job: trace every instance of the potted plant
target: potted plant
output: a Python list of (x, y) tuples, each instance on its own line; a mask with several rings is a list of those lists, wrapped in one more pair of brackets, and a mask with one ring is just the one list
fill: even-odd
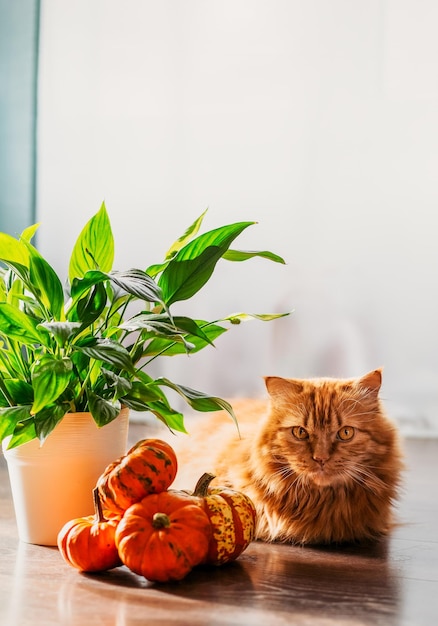
[[(103, 203), (101, 209), (86, 224), (73, 247), (66, 286), (53, 268), (31, 243), (39, 225), (28, 227), (18, 239), (0, 232), (0, 413), (0, 437), (9, 468), (20, 538), (33, 543), (55, 544), (58, 530), (66, 520), (91, 512), (90, 487), (107, 464), (125, 452), (129, 410), (151, 412), (174, 430), (184, 431), (183, 414), (171, 406), (165, 392), (169, 388), (179, 393), (192, 408), (199, 411), (227, 410), (234, 419), (232, 407), (224, 400), (178, 384), (162, 377), (154, 379), (148, 372), (148, 365), (159, 357), (193, 354), (211, 344), (232, 324), (254, 317), (261, 320), (270, 320), (283, 316), (237, 314), (210, 322), (173, 313), (174, 303), (190, 299), (208, 282), (219, 259), (242, 261), (258, 256), (284, 264), (283, 259), (270, 252), (244, 252), (230, 249), (231, 244), (252, 222), (238, 222), (199, 234), (205, 211), (169, 249), (163, 261), (145, 269), (113, 270), (114, 240), (108, 213)], [(13, 478), (12, 465), (17, 462), (28, 471), (28, 488), (33, 502), (20, 503), (14, 489), (22, 479)], [(62, 488), (55, 486), (51, 494), (48, 479), (34, 469), (33, 463), (44, 456), (48, 474), (62, 479)], [(20, 523), (19, 514), (22, 509), (28, 518), (41, 512), (40, 529), (32, 535), (28, 520)], [(118, 435), (118, 443), (103, 442), (103, 454), (99, 455), (100, 444), (91, 444), (92, 436), (102, 438), (106, 433)], [(67, 510), (55, 516), (53, 500), (60, 501), (62, 494), (69, 505)], [(86, 451), (91, 455), (92, 469), (86, 469)], [(79, 438), (78, 430), (85, 430), (85, 442)], [(76, 496), (83, 499), (77, 506), (72, 503)], [(58, 463), (68, 463), (63, 474)]]

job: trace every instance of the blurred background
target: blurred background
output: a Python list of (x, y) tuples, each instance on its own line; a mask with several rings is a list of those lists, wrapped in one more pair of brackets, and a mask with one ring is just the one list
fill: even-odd
[(105, 200), (116, 240), (116, 268), (142, 267), (161, 261), (169, 246), (206, 208), (205, 229), (243, 220), (257, 221), (235, 242), (238, 249), (268, 249), (286, 258), (285, 266), (257, 259), (241, 264), (220, 263), (212, 280), (184, 312), (213, 320), (237, 311), (262, 314), (294, 310), (288, 318), (268, 323), (255, 321), (232, 328), (211, 348), (191, 357), (163, 359), (156, 368), (174, 381), (223, 397), (264, 394), (263, 375), (355, 377), (383, 365), (384, 381), (382, 396), (390, 413), (408, 435), (438, 435), (437, 232), (438, 182), (438, 3), (431, 0), (127, 0), (0, 0), (0, 229), (15, 235), (32, 222), (41, 221), (37, 244), (54, 268), (66, 274), (71, 247), (83, 226)]

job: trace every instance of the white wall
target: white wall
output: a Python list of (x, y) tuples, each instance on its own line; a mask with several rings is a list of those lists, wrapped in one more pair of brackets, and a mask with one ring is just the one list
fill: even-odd
[(105, 199), (115, 231), (118, 269), (158, 262), (170, 243), (208, 206), (207, 228), (247, 219), (259, 221), (239, 239), (239, 248), (268, 248), (286, 257), (286, 268), (258, 260), (239, 265), (222, 264), (215, 279), (197, 299), (197, 307), (188, 311), (212, 318), (239, 310), (265, 312), (296, 309), (289, 319), (268, 324), (255, 322), (233, 329), (217, 341), (217, 349), (161, 364), (164, 372), (178, 382), (223, 396), (264, 393), (261, 377), (266, 374), (355, 376), (383, 364), (387, 404), (406, 432), (438, 432), (437, 232), (438, 108), (438, 4), (432, 0), (170, 0), (158, 2), (147, 0), (43, 0), (40, 69), (38, 206), (41, 223), (39, 246), (58, 269), (66, 268), (69, 253), (79, 230)]

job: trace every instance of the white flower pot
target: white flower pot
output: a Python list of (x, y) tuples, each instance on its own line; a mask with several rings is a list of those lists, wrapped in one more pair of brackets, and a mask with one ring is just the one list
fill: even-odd
[(72, 519), (92, 514), (94, 510), (92, 492), (98, 478), (107, 465), (126, 453), (129, 418), (129, 410), (124, 408), (117, 419), (99, 429), (89, 413), (77, 413), (67, 414), (48, 437), (41, 447), (39, 440), (33, 440), (10, 450), (4, 449), (4, 454), (7, 461), (19, 538), (26, 543), (53, 546), (57, 545), (57, 534), (66, 522)]

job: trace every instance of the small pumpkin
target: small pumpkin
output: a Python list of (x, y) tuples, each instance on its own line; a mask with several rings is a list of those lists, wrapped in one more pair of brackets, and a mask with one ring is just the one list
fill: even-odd
[(115, 540), (121, 560), (130, 570), (152, 581), (163, 582), (181, 580), (197, 565), (203, 561), (207, 554), (212, 530), (208, 516), (190, 495), (180, 492), (169, 491), (147, 496), (126, 511), (116, 530)]
[(157, 493), (167, 490), (173, 481), (177, 471), (177, 459), (173, 448), (167, 443), (158, 439), (145, 439), (137, 442), (126, 454), (107, 466), (103, 473), (97, 481), (97, 485), (103, 506), (107, 509), (116, 513), (121, 514), (133, 504), (141, 500), (148, 494)]
[(120, 516), (112, 516), (109, 520), (104, 516), (97, 487), (93, 491), (95, 515), (88, 516), (71, 520), (64, 525), (58, 534), (57, 541), (58, 547), (65, 561), (70, 565), (82, 571), (89, 572), (103, 571), (122, 565), (115, 543), (115, 532), (120, 520)]
[(193, 493), (209, 518), (212, 528), (212, 534), (207, 555), (204, 562), (208, 564), (219, 565), (235, 560), (248, 546), (255, 537), (256, 517), (256, 509), (251, 499), (245, 494), (227, 487), (220, 486), (214, 487), (209, 486), (215, 476), (206, 472), (200, 478)]

